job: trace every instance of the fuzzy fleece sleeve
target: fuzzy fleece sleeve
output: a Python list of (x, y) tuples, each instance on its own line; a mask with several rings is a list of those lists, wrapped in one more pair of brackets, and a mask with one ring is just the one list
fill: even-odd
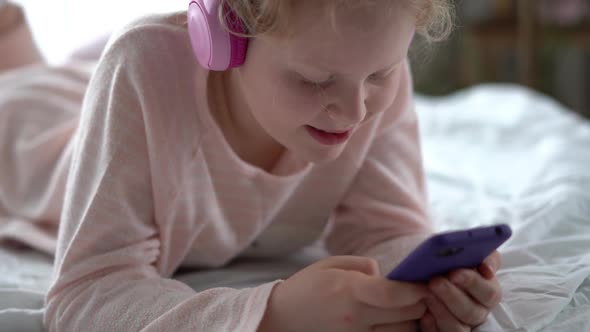
[(400, 70), (398, 87), (393, 104), (383, 115), (366, 158), (352, 185), (333, 215), (332, 228), (326, 239), (327, 248), (331, 254), (350, 254), (368, 256), (376, 258), (380, 264), (383, 274), (433, 231), (427, 211), (427, 198), (418, 129), (417, 116), (413, 107), (412, 80), (407, 60)]
[(143, 87), (137, 68), (132, 65), (134, 38), (143, 38), (143, 33), (136, 33), (131, 37), (120, 37), (103, 57), (92, 79), (85, 99), (68, 179), (56, 254), (55, 279), (47, 294), (44, 321), (45, 328), (50, 331), (229, 331), (255, 332), (263, 315), (271, 290), (276, 282), (246, 289), (214, 288), (197, 293), (181, 282), (166, 277), (175, 267), (162, 268), (162, 261), (181, 262), (177, 257), (170, 257), (175, 246), (185, 246), (193, 237), (190, 233), (172, 238), (161, 235), (161, 226), (156, 222), (154, 184), (156, 175), (152, 173), (151, 150), (145, 140), (151, 130), (145, 121)]

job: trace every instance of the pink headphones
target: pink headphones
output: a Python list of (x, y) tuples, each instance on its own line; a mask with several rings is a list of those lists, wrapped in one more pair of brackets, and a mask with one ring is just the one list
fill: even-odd
[[(220, 4), (219, 0), (191, 0), (187, 14), (188, 18), (188, 30), (193, 50), (200, 65), (206, 69), (221, 71), (240, 66), (245, 61), (248, 44), (248, 39), (243, 37), (236, 36), (226, 31), (218, 19), (218, 12)], [(227, 26), (233, 31), (239, 33), (246, 33), (244, 25), (238, 17), (228, 8), (226, 14)]]

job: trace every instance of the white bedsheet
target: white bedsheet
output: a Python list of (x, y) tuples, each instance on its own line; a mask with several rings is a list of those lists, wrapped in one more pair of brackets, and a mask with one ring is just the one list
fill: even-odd
[(504, 263), (499, 275), (505, 294), (503, 301), (480, 331), (509, 331), (590, 331), (590, 124), (565, 110), (549, 99), (516, 86), (488, 85), (465, 91), (443, 99), (421, 99), (418, 105), (424, 140), (424, 153), (434, 217), (440, 230), (501, 222), (509, 223), (515, 232), (513, 238), (502, 247)]
[[(510, 223), (515, 235), (502, 248), (504, 264), (499, 276), (505, 292), (504, 299), (485, 324), (478, 328), (479, 332), (502, 331), (590, 331), (590, 168), (590, 124), (567, 111), (549, 99), (518, 86), (506, 85), (487, 85), (466, 90), (444, 98), (418, 98), (417, 107), (421, 120), (425, 161), (432, 209), (439, 230), (444, 230), (500, 222)], [(41, 254), (0, 248), (0, 331), (39, 331), (41, 323), (43, 291), (48, 288), (52, 260)], [(241, 262), (226, 269), (178, 275), (179, 279), (198, 289), (217, 286), (245, 287), (289, 275), (318, 257), (313, 253), (284, 262)]]

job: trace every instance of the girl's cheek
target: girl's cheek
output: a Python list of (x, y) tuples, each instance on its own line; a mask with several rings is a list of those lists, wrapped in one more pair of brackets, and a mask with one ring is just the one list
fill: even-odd
[(366, 104), (367, 110), (367, 115), (365, 121), (369, 119), (374, 116), (384, 112), (391, 106), (395, 99), (390, 95), (383, 94), (379, 95), (372, 96), (372, 98), (368, 100)]
[(280, 100), (277, 100), (278, 104), (282, 104), (286, 109), (295, 110), (300, 114), (314, 114), (323, 109), (323, 102), (320, 96), (309, 93), (304, 92), (299, 89), (289, 88), (287, 87), (286, 89), (282, 89), (280, 96)]

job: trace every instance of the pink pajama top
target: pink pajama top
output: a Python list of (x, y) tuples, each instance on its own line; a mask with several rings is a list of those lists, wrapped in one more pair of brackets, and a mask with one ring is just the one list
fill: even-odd
[[(55, 280), (47, 294), (44, 324), (49, 331), (256, 331), (273, 286), (281, 280), (245, 289), (213, 288), (199, 293), (171, 277), (178, 267), (220, 267), (237, 257), (281, 257), (321, 240), (329, 253), (375, 256), (384, 267), (417, 242), (403, 239), (419, 238), (431, 231), (426, 209), (426, 197), (416, 118), (412, 101), (412, 82), (407, 63), (396, 71), (395, 101), (386, 111), (369, 119), (352, 135), (339, 159), (325, 163), (311, 164), (286, 151), (270, 173), (242, 161), (229, 146), (208, 108), (206, 88), (208, 73), (196, 64), (181, 14), (146, 17), (122, 29), (111, 40), (96, 68), (89, 69), (74, 65), (57, 68), (37, 67), (28, 69), (28, 75), (0, 77), (0, 143), (1, 162), (0, 175), (0, 238), (13, 238), (55, 255)], [(59, 238), (54, 240), (59, 222)]]

